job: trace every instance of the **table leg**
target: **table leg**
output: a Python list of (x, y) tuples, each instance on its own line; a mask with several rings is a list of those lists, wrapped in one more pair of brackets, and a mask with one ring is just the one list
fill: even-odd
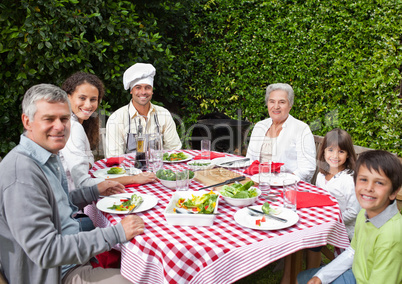
[(291, 264), (290, 279), (290, 283), (296, 283), (298, 273), (302, 271), (303, 257), (303, 250), (300, 250), (290, 255), (291, 259)]

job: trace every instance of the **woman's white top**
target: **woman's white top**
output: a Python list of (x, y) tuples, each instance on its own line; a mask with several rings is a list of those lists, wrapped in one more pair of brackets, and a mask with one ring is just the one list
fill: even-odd
[(361, 208), (357, 200), (355, 192), (355, 187), (353, 179), (353, 173), (348, 175), (347, 170), (343, 170), (337, 174), (328, 181), (325, 180), (325, 175), (319, 172), (317, 176), (316, 182), (316, 186), (321, 188), (329, 192), (332, 196), (336, 198), (340, 208), (343, 220), (345, 224), (350, 241), (353, 236), (356, 218)]
[[(293, 173), (305, 181), (310, 182), (316, 167), (316, 152), (314, 138), (309, 126), (305, 123), (289, 115), (287, 119), (282, 126), (282, 128), (276, 140), (276, 146), (272, 154), (272, 161), (277, 162), (284, 163), (287, 172)], [(257, 123), (254, 128), (251, 135), (246, 156), (252, 161), (259, 160), (261, 148), (268, 129), (272, 126), (272, 119), (269, 118)]]
[(264, 163), (271, 162), (272, 160), (272, 153), (276, 151), (276, 138), (272, 138), (267, 136), (266, 135), (262, 144), (260, 153), (260, 157), (259, 159), (260, 163)]
[(69, 185), (69, 191), (86, 186), (92, 186), (105, 180), (102, 178), (92, 178), (89, 173), (89, 164), (94, 165), (94, 157), (90, 148), (90, 144), (83, 127), (76, 116), (72, 113), (71, 120), (71, 127), (70, 136), (64, 148), (60, 152), (60, 157), (64, 168), (66, 172), (67, 178)]

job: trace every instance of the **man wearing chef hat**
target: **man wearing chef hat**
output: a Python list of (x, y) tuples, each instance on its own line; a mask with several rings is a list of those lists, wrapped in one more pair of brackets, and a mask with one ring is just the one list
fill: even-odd
[(105, 154), (106, 158), (125, 154), (134, 151), (136, 146), (135, 139), (138, 129), (142, 130), (144, 135), (156, 133), (162, 134), (163, 140), (163, 148), (166, 150), (176, 150), (181, 149), (182, 144), (176, 130), (176, 126), (169, 111), (163, 107), (152, 104), (151, 101), (153, 93), (153, 82), (156, 71), (152, 64), (142, 63), (136, 63), (125, 71), (123, 78), (123, 82), (125, 90), (130, 90), (132, 98), (128, 105), (121, 107), (109, 117), (106, 127), (106, 150)]

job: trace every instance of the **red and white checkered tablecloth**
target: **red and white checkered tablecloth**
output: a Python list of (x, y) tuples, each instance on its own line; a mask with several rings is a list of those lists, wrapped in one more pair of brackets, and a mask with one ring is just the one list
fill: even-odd
[[(229, 205), (221, 199), (218, 210), (222, 215), (217, 215), (213, 225), (209, 227), (183, 226), (172, 226), (167, 223), (163, 213), (175, 190), (164, 187), (161, 183), (154, 183), (127, 189), (128, 191), (152, 194), (159, 199), (158, 205), (150, 210), (137, 214), (144, 219), (145, 227), (145, 233), (135, 237), (132, 241), (121, 245), (122, 256), (121, 271), (122, 275), (135, 283), (231, 283), (246, 276), (270, 263), (302, 249), (330, 244), (340, 248), (345, 248), (350, 245), (345, 227), (341, 219), (339, 205), (298, 209), (299, 222), (293, 226), (285, 229), (270, 231), (255, 230), (240, 226), (234, 220), (234, 215), (239, 208)], [(110, 226), (120, 222), (124, 215), (109, 214), (99, 211), (93, 204), (84, 209), (98, 227)], [(299, 188), (306, 189), (314, 193), (328, 194), (323, 190), (305, 182), (299, 182)], [(105, 159), (96, 163), (91, 171), (105, 167)], [(204, 185), (194, 181), (190, 184), (190, 190), (196, 190)], [(184, 152), (196, 156), (200, 151), (186, 150)], [(281, 206), (283, 199), (279, 198), (272, 205)], [(280, 192), (281, 188), (272, 188), (272, 192)], [(164, 164), (164, 168), (170, 168), (174, 164)], [(265, 200), (261, 199), (255, 204), (262, 205)], [(186, 166), (186, 162), (178, 165)]]

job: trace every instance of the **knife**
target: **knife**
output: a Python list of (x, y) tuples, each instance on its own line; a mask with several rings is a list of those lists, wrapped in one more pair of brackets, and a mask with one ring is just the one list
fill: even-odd
[(250, 158), (245, 158), (243, 159), (239, 159), (226, 162), (218, 164), (218, 166), (227, 165), (228, 165), (239, 162), (244, 162), (250, 160)]
[(285, 223), (287, 222), (287, 220), (273, 215), (264, 213), (264, 212), (253, 208), (247, 207), (247, 209), (253, 212), (265, 215), (266, 216), (275, 220)]
[(233, 178), (217, 184), (206, 186), (198, 189), (200, 190), (212, 187), (221, 186), (219, 185), (224, 185), (235, 182), (236, 181), (240, 181), (245, 179), (245, 176), (241, 176), (239, 177)]

